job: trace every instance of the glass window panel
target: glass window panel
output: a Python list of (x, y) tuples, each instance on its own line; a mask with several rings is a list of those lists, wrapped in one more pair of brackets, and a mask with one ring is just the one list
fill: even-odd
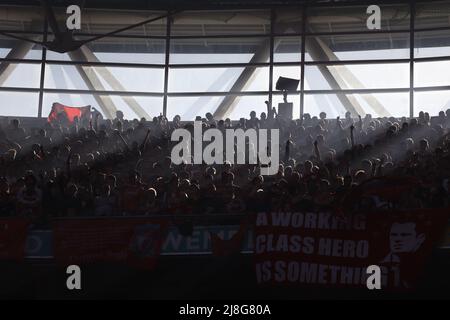
[(214, 112), (223, 100), (225, 96), (196, 96), (194, 97), (191, 96), (187, 97), (169, 97), (167, 107), (167, 119), (172, 120), (175, 115), (179, 115), (183, 121), (190, 121), (194, 120), (196, 116), (200, 116), (204, 117), (207, 112), (214, 113)]
[(253, 62), (269, 62), (269, 58), (270, 42), (269, 38), (263, 37), (258, 38), (215, 38), (193, 39), (175, 39), (171, 40), (170, 59), (170, 64), (188, 64), (193, 63), (197, 64), (218, 63), (245, 63), (250, 62), (252, 58), (256, 55), (257, 61)]
[[(188, 121), (194, 120), (196, 116), (200, 116), (204, 117), (207, 112), (214, 113), (225, 97), (223, 96), (200, 96), (196, 97), (169, 97), (168, 102), (168, 111), (167, 115), (170, 121), (175, 115), (180, 115), (182, 120)], [(265, 103), (268, 99), (268, 95), (257, 95), (255, 96), (236, 96), (233, 106), (234, 106), (226, 117), (232, 120), (237, 120), (243, 117), (245, 118), (249, 118), (250, 112), (255, 111), (258, 116), (263, 112), (267, 112), (267, 108)]]
[(267, 106), (264, 102), (268, 100), (268, 95), (259, 95), (255, 96), (240, 96), (236, 97), (236, 102), (232, 111), (226, 116), (232, 120), (239, 120), (240, 118), (244, 118), (249, 119), (251, 111), (255, 111), (258, 117), (259, 117), (262, 112), (267, 112)]
[[(330, 66), (322, 65), (305, 67), (305, 90), (319, 90), (344, 89), (358, 89), (405, 88), (409, 87), (409, 63), (403, 63), (401, 64), (379, 64), (357, 65), (338, 65)], [(333, 88), (327, 80), (328, 71), (340, 85), (340, 88)]]
[(187, 11), (180, 13), (174, 15), (171, 30), (171, 35), (178, 36), (193, 36), (216, 35), (256, 34), (266, 34), (270, 33), (270, 11), (266, 10), (243, 10), (239, 11), (229, 10), (216, 10), (214, 11)]
[[(2, 35), (0, 35), (0, 58), (6, 58), (13, 48), (17, 48), (21, 44), (22, 40), (18, 40), (13, 38)], [(30, 44), (31, 49), (25, 54), (26, 55), (22, 58), (27, 59), (42, 59), (42, 47), (39, 45)], [(43, 36), (38, 35), (26, 34), (14, 34), (27, 39), (32, 39), (36, 41), (41, 41)]]
[[(408, 59), (410, 54), (409, 48), (410, 36), (408, 33), (395, 33), (391, 34), (364, 34), (342, 35), (332, 35), (310, 36), (306, 37), (306, 61), (324, 61), (347, 60), (364, 60), (387, 59)], [(326, 53), (321, 54), (321, 47), (331, 51), (334, 56), (326, 55)]]
[[(164, 80), (164, 69), (156, 68), (152, 69), (148, 68), (102, 67), (104, 66), (80, 66), (88, 75), (93, 72), (95, 77), (100, 80), (101, 86), (95, 87), (95, 90), (118, 91), (151, 92), (162, 92)], [(86, 90), (90, 88), (86, 84), (75, 65), (46, 65), (45, 88), (64, 89), (79, 89)]]
[(246, 85), (241, 91), (268, 91), (269, 89), (269, 67), (257, 67), (259, 68), (252, 67), (248, 67), (249, 70), (254, 70), (253, 74), (250, 78)]
[(274, 27), (274, 32), (278, 34), (298, 33), (302, 32), (302, 28), (303, 12), (301, 8), (297, 7), (292, 7), (288, 8), (278, 9), (276, 11)]
[(416, 87), (433, 86), (445, 86), (450, 85), (450, 60), (448, 61), (422, 62), (415, 63), (414, 70), (414, 79)]
[(301, 37), (274, 37), (274, 62), (297, 62), (301, 61), (301, 54), (302, 48), (301, 41)]
[[(165, 40), (155, 39), (129, 38), (106, 37), (96, 41), (87, 43), (85, 46), (91, 51), (100, 62), (125, 63), (160, 64), (164, 64), (165, 60)], [(51, 51), (48, 51), (47, 56), (47, 60), (58, 60), (67, 61), (72, 60), (68, 53), (63, 54)], [(87, 39), (86, 37), (78, 37), (82, 40)], [(96, 60), (88, 57), (88, 61)]]
[[(370, 31), (367, 27), (367, 20), (370, 15), (367, 12), (368, 6), (314, 7), (308, 8), (308, 22), (309, 32), (323, 33), (328, 32)], [(409, 5), (385, 4), (378, 4), (381, 10), (381, 30), (405, 30), (409, 29), (410, 23)]]
[(76, 66), (72, 65), (60, 65), (46, 64), (45, 69), (45, 76), (44, 87), (52, 89), (68, 89), (87, 90), (89, 89), (85, 82), (78, 71)]
[(334, 118), (340, 115), (345, 115), (346, 110), (341, 102), (338, 98), (336, 94), (304, 94), (304, 114), (308, 114), (312, 116), (319, 116), (320, 112), (324, 112), (327, 114), (327, 118)]
[[(135, 68), (113, 67), (94, 67), (94, 68), (106, 90), (114, 91), (147, 92), (163, 92), (164, 88), (164, 68)], [(121, 87), (113, 86), (111, 82), (106, 81), (107, 77), (109, 74), (113, 76), (115, 80), (117, 80)]]
[(240, 67), (238, 68), (179, 68), (181, 69), (174, 68), (170, 69), (169, 82), (169, 92), (225, 92), (231, 90), (233, 85), (243, 72), (253, 72), (246, 84), (240, 91), (267, 91), (268, 89), (269, 67)]
[[(360, 105), (364, 112), (370, 114), (374, 117), (392, 116), (397, 117), (401, 117), (409, 114), (409, 93), (372, 93), (370, 94), (360, 94), (342, 95), (344, 96), (352, 101), (356, 101)], [(325, 112), (328, 118), (344, 117), (347, 110), (337, 94), (305, 94), (304, 107), (304, 113), (308, 113), (312, 116), (319, 116), (320, 112)], [(373, 100), (376, 100), (382, 107), (382, 109), (374, 105)]]
[(111, 95), (110, 97), (118, 110), (120, 110), (123, 112), (126, 119), (140, 119), (143, 115), (137, 113), (131, 109), (127, 103), (127, 99), (132, 99), (136, 102), (143, 108), (146, 113), (145, 118), (148, 120), (152, 120), (152, 118), (160, 115), (163, 111), (163, 97), (130, 96), (121, 96)]
[(450, 27), (450, 22), (449, 18), (450, 14), (450, 3), (447, 1), (429, 1), (425, 2), (416, 4), (416, 11), (415, 28), (418, 29), (435, 28), (446, 27)]
[(429, 113), (431, 117), (438, 115), (440, 111), (445, 111), (450, 108), (450, 91), (428, 91), (424, 92), (416, 92), (414, 95), (414, 116), (418, 116), (420, 111), (427, 112)]
[(37, 64), (21, 63), (22, 64), (11, 63), (8, 68), (11, 68), (12, 71), (2, 84), (3, 87), (8, 87), (31, 88), (39, 88), (40, 82), (41, 68), (41, 64)]
[(2, 101), (0, 108), (0, 115), (9, 117), (13, 116), (22, 117), (37, 117), (38, 113), (39, 93), (19, 92), (0, 91), (0, 101)]
[[(357, 99), (360, 103), (365, 113), (369, 113), (375, 117), (383, 117), (388, 116), (398, 117), (409, 116), (410, 112), (409, 92), (401, 92), (399, 93), (382, 93), (360, 94), (349, 95)], [(376, 100), (380, 106), (378, 106), (371, 101)]]
[(417, 58), (435, 57), (444, 56), (450, 56), (450, 40), (449, 33), (450, 35), (450, 30), (446, 30), (442, 31), (415, 32), (415, 45), (414, 56)]

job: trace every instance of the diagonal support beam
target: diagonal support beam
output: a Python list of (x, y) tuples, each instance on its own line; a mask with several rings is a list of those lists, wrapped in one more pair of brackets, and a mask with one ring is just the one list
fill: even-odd
[[(202, 114), (202, 110), (214, 99), (210, 96), (205, 96), (198, 98), (188, 109), (187, 107), (185, 112), (182, 118), (185, 119), (189, 119), (193, 118), (198, 115)], [(218, 79), (213, 82), (209, 87), (206, 92), (211, 92), (220, 91), (225, 83), (231, 80), (234, 76), (234, 69), (226, 69)]]
[[(328, 56), (324, 46), (325, 44), (320, 40), (315, 37), (309, 39), (306, 42), (306, 50), (315, 61), (330, 61), (330, 57)], [(336, 69), (330, 69), (324, 65), (318, 65), (319, 70), (322, 74), (330, 86), (334, 90), (338, 90), (342, 89), (346, 87), (346, 83), (340, 76)], [(362, 107), (354, 97), (349, 97), (346, 95), (338, 92), (337, 96), (340, 101), (346, 110), (350, 112), (353, 116), (360, 115), (366, 115)]]
[[(11, 50), (6, 57), (6, 59), (24, 59), (25, 57), (34, 45), (34, 43), (23, 41), (19, 41), (15, 47), (11, 49)], [(7, 61), (2, 61), (0, 64), (0, 86), (3, 86), (6, 81), (16, 68), (18, 64)]]
[[(246, 66), (238, 78), (235, 82), (230, 90), (232, 92), (239, 92), (244, 90), (256, 75), (257, 67), (255, 66)], [(222, 119), (227, 117), (227, 115), (233, 111), (237, 103), (239, 98), (234, 95), (227, 95), (222, 101), (214, 113), (214, 118), (218, 119)], [(259, 49), (254, 55), (250, 61), (250, 63), (257, 63), (266, 62), (269, 58), (270, 44), (270, 40), (268, 39), (263, 41)]]
[[(110, 85), (113, 90), (118, 91), (127, 91), (124, 87), (116, 77), (105, 67), (95, 67), (95, 69), (100, 76)], [(149, 120), (151, 117), (141, 106), (135, 99), (134, 97), (128, 96), (123, 96), (122, 98), (125, 102), (136, 115), (140, 118), (144, 117)], [(98, 58), (94, 54), (87, 46), (83, 46), (81, 49), (84, 55), (88, 61), (93, 62), (100, 62)]]
[[(337, 89), (344, 89), (348, 88), (348, 84), (352, 84), (352, 87), (363, 88), (364, 86), (354, 74), (345, 66), (332, 66), (328, 67), (320, 65), (319, 69), (332, 87), (337, 84), (338, 85)], [(316, 38), (307, 40), (306, 48), (314, 60), (323, 61), (339, 61), (338, 57), (332, 51), (321, 39)], [(390, 112), (386, 110), (382, 104), (371, 94), (360, 95), (379, 116), (391, 116)], [(364, 110), (358, 102), (355, 97), (347, 97), (346, 95), (338, 94), (338, 97), (345, 107), (344, 102), (346, 97), (355, 110), (360, 115), (365, 115)], [(328, 73), (331, 74), (335, 81), (334, 81), (328, 77)], [(318, 56), (314, 58), (313, 54)], [(349, 111), (353, 113), (351, 108)]]
[[(98, 90), (106, 91), (95, 71), (93, 67), (87, 66), (77, 65), (76, 68), (82, 78), (85, 82), (87, 86), (93, 93), (94, 97), (98, 104), (100, 108), (108, 119), (114, 119), (117, 109), (111, 98), (108, 96), (103, 95), (99, 95), (94, 92)], [(73, 61), (81, 61), (88, 62), (87, 58), (81, 49), (76, 50), (68, 53), (70, 57)]]

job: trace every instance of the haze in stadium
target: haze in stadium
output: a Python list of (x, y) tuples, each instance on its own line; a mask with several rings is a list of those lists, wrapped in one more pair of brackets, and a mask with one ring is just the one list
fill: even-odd
[[(275, 300), (289, 300), (298, 315), (297, 299), (449, 299), (450, 287), (450, 1), (397, 0), (393, 1), (336, 0), (152, 1), (128, 0), (5, 0), (0, 2), (0, 299), (119, 299), (178, 300), (165, 310), (176, 317), (281, 316)], [(211, 300), (223, 301), (220, 307), (207, 304)]]

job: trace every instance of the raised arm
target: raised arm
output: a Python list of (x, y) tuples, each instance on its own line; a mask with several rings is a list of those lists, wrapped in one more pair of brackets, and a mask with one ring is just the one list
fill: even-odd
[(12, 148), (16, 149), (17, 153), (18, 153), (22, 150), (22, 146), (18, 143), (10, 140), (7, 138), (5, 140)]
[(358, 126), (359, 132), (362, 132), (363, 130), (363, 123), (361, 115), (358, 115), (359, 119)]
[(66, 171), (68, 180), (66, 181), (69, 181), (71, 176), (71, 163), (72, 151), (69, 151), (68, 158), (67, 156), (66, 163)]
[(350, 128), (350, 132), (351, 144), (353, 150), (355, 144), (354, 137), (354, 129), (355, 129), (354, 125), (351, 125)]
[(320, 161), (321, 159), (320, 151), (318, 147), (318, 142), (316, 139), (314, 142), (314, 150), (316, 158)]
[(150, 129), (148, 129), (145, 137), (140, 147), (141, 154), (143, 154), (146, 148), (150, 135)]
[(127, 150), (129, 151), (130, 149), (128, 144), (124, 138), (121, 134), (122, 133), (118, 132), (118, 135), (124, 144)]
[(43, 146), (42, 144), (39, 146), (40, 154), (41, 159), (45, 159), (46, 158), (46, 154)]

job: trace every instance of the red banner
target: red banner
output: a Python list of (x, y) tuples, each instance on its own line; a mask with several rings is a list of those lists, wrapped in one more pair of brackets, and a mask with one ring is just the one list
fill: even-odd
[(48, 122), (52, 122), (58, 119), (59, 115), (63, 114), (67, 120), (71, 123), (74, 121), (75, 117), (78, 117), (78, 119), (89, 116), (91, 108), (91, 106), (77, 107), (72, 107), (63, 105), (59, 103), (53, 103), (51, 111), (48, 117)]
[(246, 220), (241, 222), (239, 228), (235, 234), (233, 235), (231, 239), (224, 239), (220, 238), (218, 234), (211, 232), (210, 231), (211, 248), (213, 256), (222, 257), (230, 256), (241, 252), (242, 244), (248, 229), (248, 221)]
[(366, 287), (367, 269), (370, 265), (378, 265), (381, 270), (381, 289), (402, 290), (414, 288), (420, 278), (423, 266), (436, 241), (441, 238), (448, 220), (449, 209), (441, 210), (415, 210), (407, 212), (381, 212), (368, 214), (338, 215), (330, 212), (310, 213), (288, 212), (260, 213), (256, 216), (255, 237), (255, 264), (258, 284), (277, 285), (306, 285), (336, 287)]
[(142, 218), (134, 219), (106, 218), (99, 218), (95, 219), (76, 219), (58, 220), (54, 222), (54, 255), (57, 262), (64, 265), (71, 264), (82, 264), (100, 262), (120, 262), (127, 263), (135, 267), (150, 269), (154, 267), (159, 256), (163, 240), (164, 240), (168, 225), (166, 221), (159, 221)]
[(0, 260), (4, 260), (19, 261), (24, 258), (25, 247), (28, 229), (30, 223), (27, 219), (15, 218), (0, 218)]

